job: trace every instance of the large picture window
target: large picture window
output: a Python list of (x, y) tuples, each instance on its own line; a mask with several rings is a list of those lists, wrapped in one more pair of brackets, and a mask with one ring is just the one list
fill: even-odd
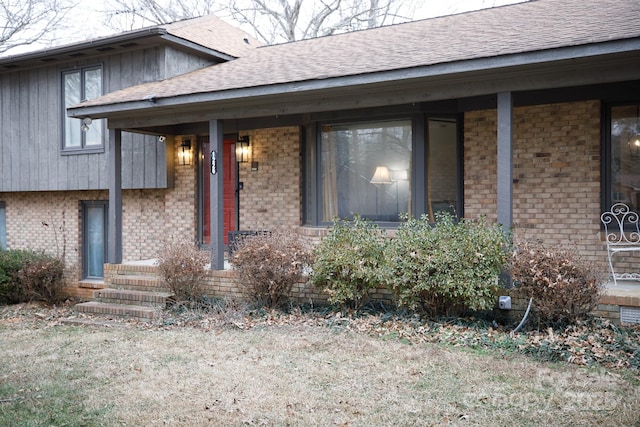
[(331, 221), (334, 217), (351, 218), (357, 214), (372, 220), (395, 222), (399, 221), (399, 214), (408, 212), (410, 203), (409, 177), (411, 170), (412, 133), (411, 120), (370, 123), (356, 123), (321, 126), (321, 182), (322, 192), (321, 201), (323, 222)]
[(90, 150), (102, 150), (104, 146), (103, 137), (103, 120), (94, 120), (91, 124), (86, 123), (79, 119), (71, 118), (66, 115), (66, 108), (77, 104), (81, 102), (101, 96), (103, 91), (102, 84), (103, 80), (102, 75), (102, 69), (99, 67), (90, 67), (63, 72), (63, 104), (65, 109), (63, 110), (64, 126), (63, 148), (65, 151)]
[(613, 106), (610, 110), (610, 176), (609, 180), (610, 184), (606, 196), (607, 209), (614, 203), (621, 202), (625, 203), (635, 211), (640, 211), (640, 103), (631, 105)]
[(350, 219), (358, 215), (370, 220), (391, 226), (401, 221), (404, 213), (414, 216), (426, 215), (433, 221), (438, 211), (445, 211), (458, 216), (462, 215), (460, 194), (461, 152), (457, 117), (426, 117), (412, 116), (411, 118), (374, 121), (357, 121), (319, 124), (316, 141), (309, 141), (313, 148), (307, 151), (307, 172), (306, 223), (313, 225), (328, 224), (336, 218)]

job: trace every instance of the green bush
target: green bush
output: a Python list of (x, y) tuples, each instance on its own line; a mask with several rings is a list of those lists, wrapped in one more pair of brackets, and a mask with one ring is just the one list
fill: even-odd
[(276, 308), (287, 302), (294, 285), (302, 280), (312, 261), (312, 251), (307, 242), (302, 239), (295, 233), (274, 231), (241, 237), (234, 251), (230, 261), (237, 273), (246, 294), (259, 304), (271, 308)]
[(44, 254), (32, 252), (25, 259), (22, 267), (18, 273), (19, 282), (22, 287), (27, 298), (32, 301), (42, 301), (53, 305), (63, 299), (62, 292), (62, 288), (64, 284), (64, 273), (65, 265), (62, 259)]
[(456, 223), (450, 214), (441, 213), (436, 215), (436, 222), (432, 226), (425, 215), (419, 219), (411, 218), (401, 225), (387, 255), (387, 282), (396, 294), (398, 303), (411, 309), (421, 308), (430, 315), (457, 315), (465, 310), (482, 310), (491, 308), (495, 302), (494, 288), (508, 257), (508, 238), (498, 225), (487, 225), (484, 220), (474, 221), (463, 219)]
[(158, 270), (163, 283), (170, 289), (177, 301), (199, 300), (203, 295), (203, 287), (205, 279), (208, 276), (207, 265), (210, 262), (208, 254), (199, 250), (193, 243), (181, 242), (170, 242), (165, 243), (158, 257)]
[(368, 300), (369, 292), (384, 283), (384, 253), (388, 242), (385, 237), (384, 230), (380, 230), (376, 225), (356, 215), (353, 221), (335, 220), (333, 227), (329, 233), (314, 250), (314, 262), (310, 279), (310, 283), (327, 293), (329, 302), (333, 304), (346, 305), (356, 309), (360, 308)]
[(23, 265), (25, 257), (28, 256), (29, 252), (20, 250), (8, 250), (4, 251), (0, 251), (0, 304), (13, 304), (27, 301), (27, 298), (22, 287), (19, 282), (18, 274)]
[(537, 318), (539, 326), (562, 326), (575, 323), (579, 320), (585, 318), (596, 306), (600, 296), (604, 279), (600, 269), (580, 257), (575, 250), (562, 247), (548, 247), (542, 244), (523, 242), (517, 246), (512, 255), (509, 270), (515, 285), (516, 292), (527, 298), (533, 298), (532, 313)]

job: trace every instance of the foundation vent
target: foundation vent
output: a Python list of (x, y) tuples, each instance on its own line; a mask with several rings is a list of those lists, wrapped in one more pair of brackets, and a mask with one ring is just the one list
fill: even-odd
[(620, 322), (623, 323), (636, 324), (640, 324), (640, 307), (634, 307), (620, 306)]

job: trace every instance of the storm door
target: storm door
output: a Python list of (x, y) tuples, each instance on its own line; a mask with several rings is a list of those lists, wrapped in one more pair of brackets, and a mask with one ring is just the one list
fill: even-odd
[(106, 247), (108, 203), (107, 201), (85, 201), (83, 204), (83, 234), (82, 238), (83, 244), (83, 278), (88, 279), (102, 279), (104, 275), (103, 268), (105, 260)]

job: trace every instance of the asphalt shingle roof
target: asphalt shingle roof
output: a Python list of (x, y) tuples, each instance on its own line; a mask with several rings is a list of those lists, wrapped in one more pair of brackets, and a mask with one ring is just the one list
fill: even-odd
[(184, 20), (169, 24), (158, 26), (161, 28), (165, 28), (168, 33), (172, 35), (201, 45), (229, 55), (238, 58), (257, 47), (264, 44), (250, 37), (243, 31), (229, 24), (213, 15), (208, 15), (199, 18)]
[(529, 2), (355, 32), (257, 48), (234, 60), (202, 69), (164, 81), (150, 83), (121, 90), (82, 104), (81, 106), (107, 105), (140, 100), (151, 94), (161, 98), (324, 79), (414, 68), (463, 61), (606, 42), (640, 36), (640, 0), (535, 0)]

